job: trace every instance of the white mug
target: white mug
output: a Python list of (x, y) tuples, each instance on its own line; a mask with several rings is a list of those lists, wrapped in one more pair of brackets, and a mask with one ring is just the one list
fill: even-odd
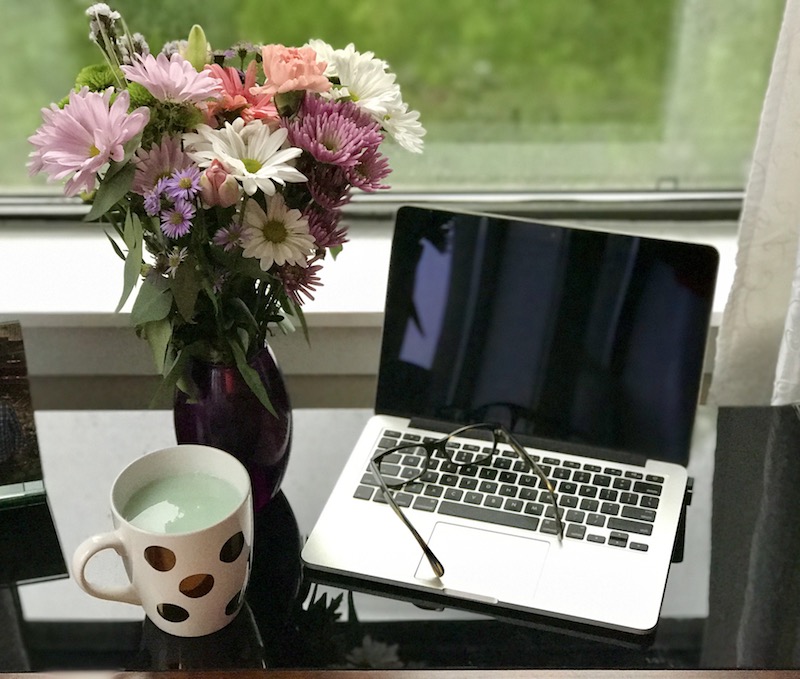
[[(252, 491), (248, 472), (238, 460), (228, 453), (208, 446), (187, 444), (164, 449), (146, 455), (129, 464), (117, 477), (111, 488), (110, 499), (114, 531), (89, 537), (77, 549), (73, 557), (73, 574), (79, 586), (90, 595), (103, 599), (140, 605), (153, 623), (166, 632), (181, 637), (198, 637), (220, 630), (233, 620), (241, 608), (251, 568), (253, 529)], [(113, 548), (121, 557), (131, 584), (120, 586), (102, 586), (88, 581), (85, 572), (87, 564), (97, 552)]]

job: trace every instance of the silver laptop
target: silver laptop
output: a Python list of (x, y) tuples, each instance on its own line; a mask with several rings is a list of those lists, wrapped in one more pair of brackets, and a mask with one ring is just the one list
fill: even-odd
[[(713, 247), (490, 216), (403, 206), (398, 212), (392, 245), (375, 413), (367, 424), (303, 550), (302, 557), (311, 577), (361, 583), (363, 590), (398, 594), (411, 600), (507, 616), (637, 635), (649, 635), (656, 627), (687, 493), (687, 465), (719, 258)], [(444, 574), (437, 577), (415, 537), (386, 500), (369, 460), (405, 443), (436, 441), (462, 425), (481, 422), (501, 424), (523, 446), (553, 485), (564, 535), (555, 530), (552, 496), (513, 447), (501, 442), (480, 465), (469, 464), (469, 456), (485, 448), (485, 441), (458, 436), (447, 441), (446, 460), (435, 454), (424, 476), (390, 490), (405, 517), (444, 566)]]

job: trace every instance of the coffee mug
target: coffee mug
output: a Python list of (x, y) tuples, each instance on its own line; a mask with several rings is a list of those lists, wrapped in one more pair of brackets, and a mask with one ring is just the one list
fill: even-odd
[[(238, 460), (224, 451), (207, 446), (184, 444), (150, 453), (132, 462), (118, 475), (111, 488), (110, 501), (114, 531), (87, 538), (73, 555), (73, 574), (79, 586), (90, 595), (103, 599), (140, 605), (153, 623), (166, 632), (181, 637), (197, 637), (220, 630), (233, 620), (241, 608), (250, 572), (253, 534), (252, 490), (248, 473)], [(97, 553), (111, 548), (121, 556), (130, 583), (123, 586), (103, 586), (88, 581), (85, 573), (88, 562)]]

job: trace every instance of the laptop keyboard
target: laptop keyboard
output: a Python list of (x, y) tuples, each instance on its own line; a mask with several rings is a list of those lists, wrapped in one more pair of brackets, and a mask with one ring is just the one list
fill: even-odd
[[(431, 459), (427, 471), (418, 479), (392, 492), (396, 503), (402, 507), (519, 528), (554, 535), (558, 532), (555, 511), (549, 493), (541, 480), (513, 451), (501, 445), (493, 457), (479, 464), (469, 464), (473, 456), (480, 455), (485, 443), (478, 440), (453, 438), (447, 443), (453, 460), (464, 466), (455, 465), (442, 455)], [(554, 487), (566, 538), (643, 552), (648, 550), (665, 477), (645, 474), (630, 467), (563, 457), (555, 452), (532, 456)], [(387, 502), (368, 466), (353, 496), (366, 501)], [(374, 453), (403, 444), (431, 440), (415, 433), (385, 430)], [(384, 461), (394, 465), (397, 478), (409, 478), (419, 474), (420, 456), (398, 454), (396, 458)]]

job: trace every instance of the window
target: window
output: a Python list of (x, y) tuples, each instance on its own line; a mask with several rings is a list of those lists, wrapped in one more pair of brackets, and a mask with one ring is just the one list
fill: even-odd
[[(425, 154), (391, 153), (391, 186), (397, 191), (514, 191), (742, 189), (745, 181), (783, 8), (783, 0), (438, 0), (305, 0), (295, 3), (243, 0), (186, 4), (184, 0), (111, 0), (108, 4), (122, 13), (130, 29), (144, 34), (155, 52), (166, 41), (187, 35), (192, 23), (202, 24), (213, 47), (224, 47), (238, 40), (299, 44), (317, 36), (340, 48), (352, 41), (360, 51), (371, 50), (391, 63), (411, 107), (420, 111), (427, 131)], [(25, 165), (29, 148), (26, 139), (40, 123), (39, 109), (64, 96), (81, 66), (100, 60), (99, 50), (87, 40), (86, 1), (42, 0), (6, 3), (0, 33), (8, 64), (1, 74), (6, 110), (0, 120), (0, 184), (8, 192), (42, 193), (44, 178), (28, 179)], [(60, 196), (60, 187), (46, 187)]]

